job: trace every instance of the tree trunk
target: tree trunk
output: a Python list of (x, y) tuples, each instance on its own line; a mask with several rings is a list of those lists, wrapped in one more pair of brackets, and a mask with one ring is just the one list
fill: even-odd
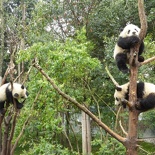
[(140, 52), (139, 51), (140, 44), (137, 44), (134, 48), (130, 49), (130, 63), (129, 61), (130, 67), (130, 78), (129, 95), (129, 101), (132, 105), (132, 107), (129, 107), (129, 124), (127, 140), (127, 144), (126, 146), (127, 150), (126, 154), (129, 155), (137, 155), (137, 135), (138, 123), (138, 119), (139, 111), (136, 110), (135, 105), (135, 104), (137, 100), (137, 82), (138, 64), (138, 54), (137, 54), (135, 58), (135, 53), (136, 53)]
[(91, 137), (90, 122), (90, 118), (86, 113), (82, 111), (82, 151), (84, 155), (90, 155), (91, 153)]

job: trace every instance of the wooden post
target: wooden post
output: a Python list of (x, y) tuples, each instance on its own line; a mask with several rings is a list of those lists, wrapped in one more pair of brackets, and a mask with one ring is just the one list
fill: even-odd
[(83, 110), (82, 113), (82, 149), (83, 155), (90, 155), (91, 153), (91, 137), (90, 122), (90, 118)]

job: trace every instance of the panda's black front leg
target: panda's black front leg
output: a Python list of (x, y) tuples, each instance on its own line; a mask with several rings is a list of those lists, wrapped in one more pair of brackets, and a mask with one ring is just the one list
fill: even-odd
[(17, 109), (21, 109), (23, 106), (23, 104), (21, 103), (16, 99), (15, 98), (16, 104)]
[(0, 102), (0, 114), (4, 115), (2, 114), (4, 114), (4, 106), (5, 102)]
[(134, 45), (137, 44), (140, 40), (138, 36), (132, 36), (128, 38), (129, 40), (130, 47), (136, 46)]
[(150, 93), (147, 97), (143, 99), (139, 99), (136, 104), (135, 107), (136, 105), (136, 109), (143, 111), (145, 111), (155, 108), (155, 94), (154, 93)]
[(120, 45), (121, 48), (130, 50), (130, 48), (134, 46), (134, 45), (140, 41), (140, 39), (136, 36), (132, 36), (128, 37), (124, 37), (126, 38), (120, 37), (119, 38), (117, 43), (119, 47)]
[(118, 53), (120, 54), (117, 54), (115, 58), (117, 65), (117, 66), (121, 72), (122, 71), (124, 73), (128, 73), (129, 71), (129, 70), (126, 64), (127, 60), (127, 55), (123, 53)]
[(138, 56), (138, 60), (139, 62), (143, 62), (144, 61), (144, 57), (140, 55), (143, 53), (144, 49), (144, 42), (142, 40), (142, 42), (139, 49)]

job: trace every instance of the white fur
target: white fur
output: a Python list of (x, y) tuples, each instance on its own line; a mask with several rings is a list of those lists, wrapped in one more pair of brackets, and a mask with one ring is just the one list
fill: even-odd
[(140, 32), (140, 28), (137, 26), (133, 24), (128, 24), (123, 30), (120, 34), (119, 36), (125, 38), (125, 37), (129, 37), (134, 35), (139, 36)]
[[(125, 92), (126, 94), (128, 89), (129, 83), (126, 83), (126, 84), (119, 86), (122, 90), (123, 91), (119, 91), (115, 90), (114, 96), (115, 100), (115, 105), (120, 105), (121, 104), (121, 100), (125, 98)], [(116, 98), (117, 96), (118, 100), (117, 102)]]
[(5, 101), (6, 99), (6, 92), (5, 94), (6, 90), (6, 89), (8, 85), (8, 83), (3, 85), (0, 87), (0, 101)]
[(114, 55), (113, 56), (115, 60), (116, 55), (120, 53), (123, 53), (125, 50), (118, 46), (118, 44), (116, 44), (114, 50)]
[[(24, 97), (22, 98), (27, 98), (26, 92), (26, 88), (22, 89), (21, 87), (22, 85), (17, 83), (13, 83), (13, 88), (12, 95), (15, 99), (16, 97), (13, 95), (16, 93), (19, 95), (18, 98)], [(5, 101), (6, 99), (6, 89), (8, 86), (9, 84), (9, 90), (11, 90), (11, 84), (9, 83), (7, 83), (3, 85), (0, 87), (0, 101)]]
[(155, 93), (155, 85), (154, 84), (145, 82), (144, 85), (144, 94), (143, 98), (147, 97), (150, 93)]

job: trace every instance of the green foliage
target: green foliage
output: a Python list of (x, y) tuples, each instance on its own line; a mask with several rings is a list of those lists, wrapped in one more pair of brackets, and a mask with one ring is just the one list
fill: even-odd
[(140, 121), (140, 125), (141, 124), (147, 128), (150, 127), (148, 128), (154, 131), (155, 127), (155, 122), (154, 124), (155, 120), (155, 111), (153, 110), (146, 112), (142, 114), (142, 120)]
[[(83, 30), (77, 32), (75, 38), (68, 38), (65, 43), (62, 43), (57, 41), (53, 42), (41, 43), (35, 43), (29, 48), (25, 50), (19, 52), (18, 57), (18, 62), (23, 61), (31, 62), (36, 57), (39, 63), (45, 71), (57, 84), (62, 90), (71, 96), (75, 98), (81, 103), (84, 102), (89, 105), (96, 106), (96, 102), (93, 100), (92, 96), (99, 99), (99, 104), (101, 104), (101, 107), (106, 107), (109, 102), (107, 96), (110, 98), (112, 94), (107, 95), (108, 90), (106, 86), (110, 86), (107, 82), (105, 87), (102, 86), (103, 78), (101, 64), (96, 58), (91, 58), (89, 54), (90, 50), (94, 47), (91, 41), (87, 41), (85, 28), (81, 29)], [(44, 146), (44, 141), (51, 144), (51, 148), (57, 144), (61, 144), (60, 136), (62, 137), (64, 123), (63, 117), (61, 117), (61, 113), (65, 115), (68, 111), (71, 115), (75, 114), (73, 109), (71, 105), (70, 106), (72, 109), (67, 109), (68, 105), (68, 102), (63, 100), (53, 89), (47, 81), (33, 68), (29, 76), (29, 80), (28, 85), (30, 94), (29, 99), (29, 104), (25, 105), (25, 112), (33, 114), (31, 121), (28, 126), (23, 137), (22, 142), (22, 147), (32, 144), (30, 147), (32, 147), (34, 151), (38, 151), (37, 148), (40, 149), (40, 147)], [(29, 110), (33, 103), (34, 99), (36, 95), (41, 88), (41, 92), (31, 112)], [(107, 113), (108, 119), (111, 119), (111, 113)], [(73, 139), (69, 136), (74, 145), (74, 137)], [(46, 150), (43, 149), (42, 152), (46, 153)], [(106, 120), (105, 115), (101, 116)], [(41, 140), (41, 136), (45, 140), (43, 141)], [(28, 150), (31, 152), (33, 150)], [(77, 121), (75, 117), (75, 121)], [(74, 149), (75, 151), (76, 145)]]
[(104, 141), (95, 139), (92, 143), (93, 146), (98, 146), (99, 148), (98, 152), (97, 150), (96, 153), (93, 155), (109, 155), (113, 154), (116, 155), (114, 154), (124, 155), (125, 153), (125, 149), (123, 145), (113, 138), (109, 137), (108, 138), (103, 140)]
[(84, 93), (88, 95), (84, 88), (86, 84), (84, 83), (90, 83), (92, 79), (91, 75), (96, 69), (100, 70), (101, 66), (100, 62), (96, 59), (90, 57), (89, 52), (93, 47), (92, 43), (88, 41), (86, 41), (85, 33), (85, 29), (81, 29), (83, 30), (81, 32), (77, 32), (77, 37), (74, 39), (70, 39), (72, 38), (67, 39), (65, 43), (56, 42), (40, 43), (35, 44), (30, 48), (26, 50), (22, 51), (20, 51), (18, 57), (18, 61), (30, 61), (36, 58), (38, 59), (39, 63), (45, 70), (51, 78), (52, 77), (59, 84), (64, 91), (69, 93), (72, 96), (74, 96), (81, 101), (83, 101)]
[(70, 151), (66, 148), (62, 148), (64, 147), (59, 144), (52, 144), (47, 141), (43, 138), (41, 138), (40, 143), (36, 144), (38, 143), (34, 144), (33, 149), (30, 148), (29, 151), (25, 151), (20, 155), (56, 155), (54, 154), (63, 155), (77, 155), (79, 154), (73, 151)]
[[(141, 66), (139, 69), (139, 75), (138, 75), (140, 80), (154, 83), (155, 73), (155, 61), (152, 61), (152, 62), (146, 65)], [(145, 46), (145, 53), (143, 55), (145, 59), (145, 60), (154, 56), (155, 43), (151, 34), (149, 35), (147, 35), (147, 38), (146, 36), (144, 40)]]
[(140, 142), (140, 149), (138, 151), (139, 154), (142, 155), (154, 155), (155, 153), (155, 149), (154, 144), (149, 143), (145, 142)]

